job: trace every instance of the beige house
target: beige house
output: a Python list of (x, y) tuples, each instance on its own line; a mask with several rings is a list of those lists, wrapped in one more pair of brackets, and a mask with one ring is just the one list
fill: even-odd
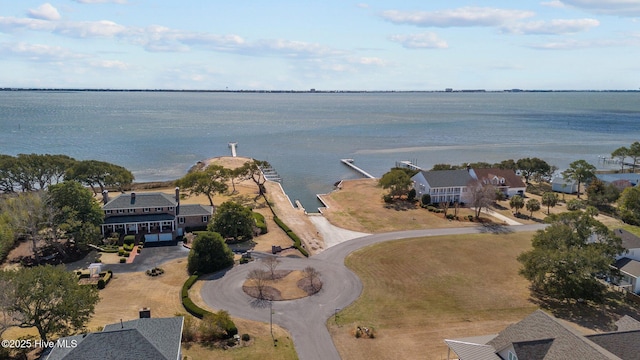
[(196, 204), (180, 204), (179, 188), (175, 188), (175, 195), (158, 192), (151, 192), (122, 194), (113, 199), (109, 198), (108, 191), (103, 193), (103, 209), (105, 218), (100, 230), (104, 236), (114, 233), (125, 235), (136, 235), (137, 241), (154, 242), (175, 241), (175, 239), (192, 229), (201, 229), (206, 227), (213, 213), (213, 207)]

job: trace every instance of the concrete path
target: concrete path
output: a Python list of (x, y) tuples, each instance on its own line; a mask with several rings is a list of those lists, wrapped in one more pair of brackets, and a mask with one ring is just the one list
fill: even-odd
[(496, 218), (502, 221), (508, 225), (518, 226), (519, 225), (523, 225), (523, 224), (508, 217), (496, 212), (495, 211), (491, 209), (483, 208), (481, 212)]
[[(326, 327), (326, 321), (337, 311), (349, 305), (359, 297), (362, 291), (362, 284), (356, 275), (344, 266), (344, 258), (353, 251), (372, 244), (393, 240), (418, 237), (478, 233), (503, 233), (541, 230), (545, 225), (534, 224), (510, 227), (506, 226), (484, 226), (476, 227), (403, 231), (369, 235), (337, 244), (310, 258), (291, 258), (281, 257), (280, 269), (300, 270), (307, 266), (312, 266), (320, 272), (323, 283), (323, 290), (312, 296), (297, 300), (272, 302), (273, 314), (273, 322), (287, 329), (292, 336), (298, 356), (304, 360), (311, 359), (328, 360), (340, 358)], [(240, 265), (222, 273), (213, 274), (204, 279), (201, 295), (206, 304), (213, 309), (223, 309), (228, 311), (231, 315), (261, 322), (270, 322), (270, 305), (268, 301), (259, 301), (245, 294), (242, 289), (242, 285), (251, 269), (263, 267), (258, 261), (244, 265)]]
[(324, 216), (319, 214), (317, 215), (308, 215), (309, 219), (314, 225), (324, 241), (325, 249), (346, 241), (369, 235), (368, 233), (357, 232), (341, 228), (331, 224)]

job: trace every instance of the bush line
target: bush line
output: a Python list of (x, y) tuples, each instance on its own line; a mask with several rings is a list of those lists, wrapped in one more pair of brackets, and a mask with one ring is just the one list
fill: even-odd
[(309, 257), (309, 253), (302, 247), (302, 243), (300, 238), (283, 222), (278, 217), (274, 215), (274, 222), (294, 241), (294, 245), (292, 245), (306, 257)]

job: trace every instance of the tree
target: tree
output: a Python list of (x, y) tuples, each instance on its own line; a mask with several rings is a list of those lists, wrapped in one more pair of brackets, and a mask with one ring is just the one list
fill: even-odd
[(4, 290), (12, 300), (11, 304), (6, 309), (20, 327), (35, 327), (43, 341), (48, 341), (52, 335), (60, 335), (64, 336), (82, 329), (88, 321), (93, 313), (99, 298), (97, 289), (91, 286), (79, 285), (76, 275), (67, 271), (62, 267), (54, 267), (48, 265), (28, 268), (22, 268), (16, 271), (8, 271), (0, 272), (0, 278), (4, 279), (5, 286)]
[(572, 211), (574, 211), (579, 210), (584, 208), (584, 204), (581, 200), (577, 199), (570, 199), (566, 204), (567, 210)]
[(488, 208), (494, 202), (496, 190), (495, 187), (489, 184), (484, 184), (477, 180), (473, 180), (468, 184), (467, 188), (470, 195), (471, 205), (475, 210), (475, 218), (478, 219), (480, 215), (482, 208)]
[(621, 240), (603, 224), (586, 214), (578, 212), (549, 215), (551, 225), (535, 234), (532, 243), (533, 248), (519, 256), (518, 260), (523, 266), (520, 273), (532, 283), (532, 288), (554, 298), (564, 300), (571, 299), (576, 300), (581, 299), (601, 301), (606, 287), (596, 279), (595, 275), (611, 275), (613, 271), (611, 265), (615, 261), (615, 257), (624, 251), (621, 245)]
[(547, 212), (548, 216), (550, 213), (550, 208), (556, 206), (559, 200), (558, 196), (556, 193), (550, 192), (544, 192), (542, 196), (542, 205), (547, 206), (548, 211)]
[(530, 217), (533, 217), (533, 212), (541, 210), (540, 209), (540, 202), (536, 199), (529, 199), (526, 203), (526, 208), (530, 213)]
[(519, 210), (523, 208), (525, 205), (524, 199), (519, 195), (514, 195), (510, 200), (509, 202), (510, 208), (514, 209), (515, 207), (516, 213), (517, 214), (519, 214)]
[(67, 171), (65, 175), (65, 180), (76, 180), (91, 187), (94, 193), (97, 194), (96, 186), (99, 186), (101, 192), (103, 192), (107, 186), (113, 186), (117, 188), (121, 191), (132, 184), (134, 178), (133, 174), (124, 167), (106, 162), (94, 160), (76, 161)]
[(430, 194), (423, 194), (421, 197), (421, 204), (424, 206), (429, 205), (431, 202), (431, 198)]
[(320, 274), (318, 270), (313, 267), (309, 266), (307, 266), (303, 271), (305, 278), (309, 279), (312, 291), (315, 292), (318, 290), (316, 284)]
[(271, 168), (270, 164), (266, 161), (257, 160), (253, 159), (252, 161), (248, 161), (243, 165), (243, 169), (240, 173), (249, 178), (258, 186), (259, 191), (259, 195), (256, 199), (260, 196), (264, 196), (265, 190), (264, 184), (267, 180), (263, 173), (262, 168)]
[(280, 260), (275, 256), (268, 256), (264, 258), (263, 257), (262, 261), (264, 265), (268, 270), (271, 276), (271, 280), (275, 280), (276, 278), (276, 269), (279, 264), (280, 264)]
[(393, 197), (399, 197), (408, 193), (412, 185), (411, 179), (405, 171), (401, 169), (393, 169), (386, 173), (380, 178), (378, 183), (382, 188), (391, 190), (389, 194)]
[(72, 240), (81, 250), (85, 250), (86, 244), (96, 244), (100, 237), (99, 225), (103, 223), (104, 214), (98, 202), (92, 195), (91, 191), (83, 187), (80, 183), (73, 181), (64, 181), (64, 182), (50, 186), (47, 193), (46, 203), (54, 209), (53, 221), (50, 225), (55, 229), (62, 231), (68, 240)]
[(581, 184), (589, 181), (595, 177), (595, 173), (596, 167), (583, 160), (578, 160), (571, 163), (568, 169), (563, 172), (563, 176), (565, 180), (573, 180), (577, 182), (578, 194), (578, 198), (580, 198), (580, 188)]
[(619, 209), (621, 218), (625, 223), (633, 225), (640, 225), (640, 189), (637, 187), (628, 187), (623, 191), (618, 200)]
[(624, 173), (625, 160), (629, 155), (629, 149), (623, 146), (615, 150), (611, 153), (611, 157), (616, 159), (620, 162), (621, 166), (621, 172)]
[(25, 192), (13, 197), (7, 198), (1, 203), (2, 211), (13, 231), (15, 238), (25, 238), (31, 242), (32, 248), (36, 263), (40, 263), (40, 248), (39, 244), (43, 235), (41, 232), (46, 226), (45, 221), (43, 192)]
[(176, 181), (176, 186), (189, 190), (192, 195), (204, 194), (208, 199), (212, 207), (214, 206), (213, 197), (216, 193), (222, 193), (226, 192), (228, 188), (227, 181), (229, 174), (228, 170), (219, 165), (208, 165), (205, 169), (192, 171)]
[(640, 157), (640, 142), (637, 141), (631, 144), (628, 152), (628, 156), (632, 159), (632, 172), (635, 172), (635, 167), (636, 169), (637, 162)]
[(542, 177), (550, 177), (552, 168), (548, 163), (541, 159), (535, 157), (533, 158), (528, 158), (520, 159), (515, 163), (522, 173), (528, 185), (530, 178), (535, 177), (541, 178)]
[(253, 269), (247, 274), (247, 279), (249, 280), (253, 287), (255, 287), (258, 292), (258, 299), (265, 299), (264, 291), (267, 285), (267, 281), (269, 277), (269, 273), (267, 271), (260, 269)]
[(189, 274), (199, 273), (202, 274), (215, 272), (232, 266), (234, 262), (233, 254), (220, 234), (208, 231), (199, 233), (194, 240), (191, 250), (188, 256), (188, 262), (187, 266)]
[(589, 204), (598, 208), (603, 208), (616, 201), (620, 195), (620, 191), (615, 185), (611, 184), (606, 184), (602, 181), (596, 178), (589, 184), (586, 191), (588, 202)]
[(249, 240), (253, 238), (255, 222), (251, 209), (241, 205), (232, 201), (228, 201), (223, 203), (217, 208), (212, 221), (208, 226), (209, 230), (219, 233), (224, 239), (232, 238), (236, 241), (240, 241)]

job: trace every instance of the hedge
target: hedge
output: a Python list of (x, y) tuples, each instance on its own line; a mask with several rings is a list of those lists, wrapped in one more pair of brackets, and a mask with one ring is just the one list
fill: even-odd
[(133, 235), (127, 235), (124, 237), (123, 244), (134, 244), (135, 242), (135, 236)]
[(261, 230), (261, 234), (266, 234), (268, 231), (264, 216), (261, 214), (256, 212), (252, 212), (252, 214), (255, 220), (256, 224), (257, 227)]
[(274, 216), (274, 220), (282, 230), (284, 230), (287, 235), (294, 241), (294, 245), (293, 246), (302, 253), (305, 257), (309, 257), (309, 255), (307, 251), (302, 247), (302, 243), (300, 238), (285, 224), (276, 216)]
[(182, 303), (185, 309), (192, 315), (200, 319), (210, 312), (206, 310), (201, 308), (195, 304), (194, 305), (193, 301), (189, 298), (188, 291), (198, 279), (199, 275), (191, 275), (185, 282), (182, 288), (181, 293)]

